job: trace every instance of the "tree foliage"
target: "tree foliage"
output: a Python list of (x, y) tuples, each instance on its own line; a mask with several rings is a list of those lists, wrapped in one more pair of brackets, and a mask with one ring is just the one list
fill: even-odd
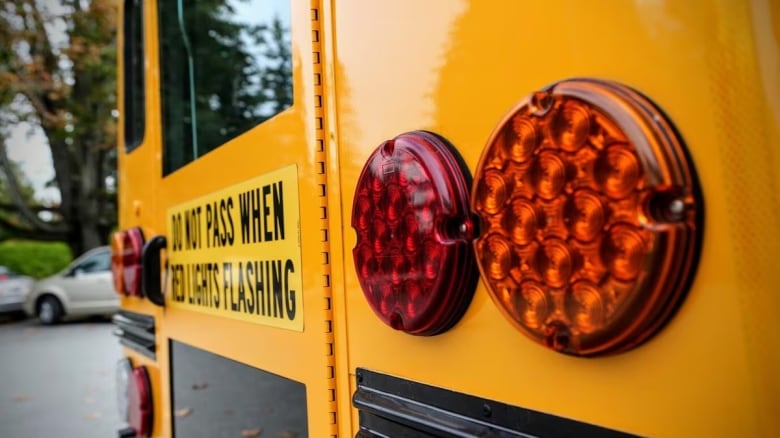
[[(116, 0), (0, 0), (0, 172), (4, 174), (9, 196), (18, 207), (12, 222), (0, 213), (0, 225), (42, 240), (61, 239), (67, 241), (74, 255), (105, 242), (116, 221), (116, 195), (106, 187), (106, 177), (115, 172), (116, 152), (116, 62)], [(160, 52), (165, 68), (161, 70), (163, 131), (165, 144), (180, 145), (180, 150), (165, 147), (165, 160), (183, 165), (292, 105), (292, 58), (288, 29), (277, 19), (251, 24), (252, 17), (243, 16), (235, 9), (239, 3), (223, 0), (184, 0), (184, 17), (178, 17), (178, 2), (160, 1)], [(56, 175), (50, 184), (60, 190), (61, 201), (42, 221), (41, 208), (33, 205), (7, 156), (5, 140), (11, 127), (22, 121), (40, 127), (48, 142)], [(166, 173), (176, 167), (166, 165)]]
[(20, 274), (27, 275), (37, 278), (43, 278), (56, 273), (65, 268), (72, 259), (68, 246), (61, 242), (46, 242), (17, 240), (7, 240), (0, 243), (0, 264)]
[[(192, 146), (168, 152), (166, 171), (172, 171), (180, 165), (206, 153), (292, 105), (292, 58), (289, 39), (289, 31), (278, 17), (262, 19), (257, 16), (242, 16), (236, 8), (236, 2), (221, 0), (186, 0), (180, 18), (178, 5), (174, 2), (160, 3), (160, 35), (162, 108), (164, 123), (164, 142)], [(262, 2), (256, 1), (254, 7), (263, 7)]]
[(290, 29), (284, 27), (279, 19), (275, 18), (268, 27), (259, 27), (258, 42), (263, 48), (261, 52), (268, 64), (261, 75), (261, 86), (264, 91), (264, 96), (267, 102), (271, 104), (271, 114), (275, 114), (293, 104), (293, 93), (292, 56), (290, 46), (288, 42)]
[(61, 201), (50, 221), (44, 221), (22, 196), (13, 196), (25, 223), (24, 228), (40, 239), (61, 239), (66, 241), (75, 255), (105, 242), (115, 222), (116, 210), (115, 195), (107, 191), (105, 179), (115, 166), (116, 125), (112, 113), (116, 106), (115, 87), (116, 55), (115, 40), (116, 18), (116, 2), (111, 0), (63, 0), (59, 3), (42, 0), (0, 0), (0, 156), (0, 161), (11, 193), (20, 187), (6, 152), (5, 136), (14, 124), (26, 122), (39, 126), (47, 139), (53, 161), (55, 175), (51, 184), (60, 190)]

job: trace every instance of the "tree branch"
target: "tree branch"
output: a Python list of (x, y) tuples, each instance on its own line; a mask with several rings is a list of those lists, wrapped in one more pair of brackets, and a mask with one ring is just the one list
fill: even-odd
[(21, 227), (0, 215), (0, 229), (6, 229), (10, 230), (14, 237), (40, 241), (64, 241), (67, 237), (67, 233), (63, 231), (59, 231), (42, 233), (38, 230), (29, 228)]
[[(29, 205), (30, 210), (36, 213), (47, 211), (53, 214), (60, 214), (60, 207), (53, 207), (38, 205)], [(14, 204), (0, 202), (0, 211), (14, 212), (18, 212), (18, 207)]]
[(3, 140), (0, 144), (0, 166), (6, 175), (6, 179), (10, 195), (13, 201), (16, 205), (21, 216), (35, 228), (49, 233), (62, 232), (65, 228), (55, 226), (40, 219), (30, 208), (24, 200), (22, 196), (20, 186), (7, 155), (7, 149)]
[(34, 59), (36, 55), (41, 56), (44, 61), (45, 72), (53, 76), (57, 68), (57, 58), (48, 34), (45, 27), (45, 20), (43, 17), (36, 1), (31, 1), (30, 6), (32, 15), (35, 25), (35, 29), (30, 29), (35, 35), (33, 41), (38, 44), (31, 44), (31, 54)]
[(57, 113), (52, 111), (52, 110), (32, 87), (27, 86), (22, 88), (19, 92), (26, 97), (28, 101), (39, 116), (42, 125), (54, 127), (59, 127), (62, 123), (61, 119)]

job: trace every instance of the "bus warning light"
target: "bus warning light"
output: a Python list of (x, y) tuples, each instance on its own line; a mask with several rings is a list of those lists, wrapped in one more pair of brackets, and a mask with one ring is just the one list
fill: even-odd
[(394, 329), (415, 335), (435, 335), (446, 331), (459, 320), (471, 300), (477, 277), (472, 244), (475, 231), (468, 207), (468, 186), (467, 175), (451, 146), (438, 136), (427, 132), (418, 131), (401, 135), (382, 144), (369, 158), (359, 178), (353, 202), (352, 225), (357, 234), (357, 242), (353, 252), (355, 267), (362, 290), (371, 308), (382, 321)]
[(144, 235), (140, 227), (137, 227), (117, 232), (113, 234), (111, 245), (112, 252), (111, 265), (115, 291), (119, 294), (130, 296), (142, 296), (141, 285), (141, 262), (142, 252), (145, 240)]
[(582, 79), (559, 82), (519, 103), (494, 131), (481, 157), (473, 185), (472, 208), (480, 218), (483, 232), (474, 243), (480, 270), (491, 297), (508, 319), (531, 339), (556, 351), (579, 356), (593, 356), (618, 353), (635, 347), (654, 334), (680, 304), (695, 268), (702, 232), (701, 200), (693, 168), (682, 144), (665, 116), (643, 96), (624, 86), (611, 82)]

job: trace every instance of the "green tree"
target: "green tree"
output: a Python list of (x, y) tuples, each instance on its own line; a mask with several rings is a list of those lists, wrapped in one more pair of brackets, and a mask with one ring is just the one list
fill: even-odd
[[(163, 140), (166, 145), (178, 145), (165, 148), (164, 165), (167, 173), (221, 145), (292, 105), (292, 61), (289, 30), (280, 20), (239, 11), (236, 3), (223, 0), (183, 0), (183, 9), (175, 2), (159, 2), (160, 33), (162, 112), (164, 125)], [(247, 6), (262, 7), (263, 3), (257, 2)]]
[[(23, 218), (25, 228), (41, 239), (61, 239), (67, 242), (74, 255), (106, 242), (109, 231), (116, 222), (116, 195), (107, 190), (106, 179), (115, 167), (116, 126), (112, 113), (116, 106), (115, 90), (116, 51), (115, 46), (116, 2), (111, 0), (63, 0), (59, 3), (42, 0), (0, 0), (0, 163), (13, 198)], [(51, 150), (55, 175), (51, 184), (59, 189), (61, 200), (50, 221), (42, 220), (19, 192), (14, 194), (20, 186), (6, 154), (6, 136), (9, 125), (26, 121), (41, 128)]]
[(261, 53), (266, 65), (261, 70), (260, 82), (264, 97), (271, 110), (269, 114), (275, 114), (290, 106), (293, 102), (292, 65), (292, 58), (289, 40), (289, 29), (284, 27), (281, 21), (276, 17), (269, 26), (262, 26), (257, 29), (257, 44), (262, 47)]

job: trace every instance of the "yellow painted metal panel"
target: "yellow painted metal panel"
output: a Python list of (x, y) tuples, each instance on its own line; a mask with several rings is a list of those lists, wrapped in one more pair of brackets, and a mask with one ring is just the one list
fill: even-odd
[[(334, 62), (342, 218), (350, 218), (353, 192), (363, 164), (376, 145), (403, 132), (426, 128), (452, 141), (473, 173), (487, 137), (509, 109), (524, 96), (550, 83), (572, 77), (606, 78), (634, 87), (659, 105), (673, 121), (687, 145), (698, 172), (706, 206), (704, 241), (699, 268), (687, 298), (671, 322), (644, 346), (617, 356), (585, 360), (557, 354), (532, 343), (505, 321), (480, 284), (464, 319), (451, 331), (432, 338), (419, 338), (392, 331), (375, 317), (362, 296), (350, 255), (356, 237), (347, 220), (341, 220), (344, 243), (344, 302), (336, 304), (343, 314), (342, 357), (351, 372), (361, 367), (620, 430), (651, 436), (769, 436), (778, 434), (780, 328), (772, 313), (779, 307), (776, 266), (780, 254), (777, 94), (777, 7), (763, 2), (696, 1), (692, 2), (624, 1), (579, 2), (399, 1), (378, 3), (346, 0), (334, 3)], [(352, 433), (358, 421), (353, 410)]]
[[(136, 297), (121, 300), (125, 309), (156, 316), (158, 356), (153, 361), (124, 350), (136, 362), (150, 367), (155, 405), (155, 436), (171, 436), (170, 354), (167, 341), (173, 339), (306, 384), (310, 436), (355, 436), (359, 422), (351, 403), (356, 366), (507, 403), (643, 435), (664, 436), (780, 436), (780, 421), (775, 414), (780, 405), (780, 323), (773, 313), (780, 305), (775, 285), (780, 280), (774, 268), (780, 258), (780, 172), (780, 96), (778, 92), (780, 8), (768, 0), (667, 2), (662, 1), (520, 2), (445, 0), (384, 2), (347, 0), (320, 3), (293, 0), (294, 106), (164, 178), (162, 162), (156, 11), (152, 1), (145, 10), (147, 128), (142, 146), (128, 154), (120, 143), (120, 229), (141, 225), (147, 235), (170, 234), (168, 212), (289, 166), (297, 168), (303, 331), (281, 329), (172, 305), (162, 309)], [(366, 158), (383, 141), (406, 131), (426, 128), (451, 140), (473, 173), (489, 134), (510, 108), (524, 96), (552, 82), (576, 76), (614, 80), (636, 88), (661, 107), (677, 127), (696, 165), (706, 207), (704, 242), (699, 268), (687, 299), (667, 327), (645, 345), (622, 355), (583, 360), (550, 352), (527, 339), (501, 316), (481, 283), (463, 319), (449, 332), (430, 338), (408, 336), (383, 325), (366, 304), (355, 274), (351, 252), (356, 237), (349, 224), (354, 187)]]
[[(262, 176), (272, 174), (280, 169), (292, 169), (295, 174), (294, 197), (301, 211), (293, 216), (298, 223), (290, 224), (301, 265), (299, 307), (302, 311), (289, 330), (191, 310), (181, 306), (156, 307), (144, 299), (122, 298), (122, 308), (155, 316), (157, 323), (157, 358), (154, 362), (125, 349), (127, 355), (149, 367), (153, 376), (154, 436), (172, 436), (172, 413), (171, 378), (169, 340), (177, 340), (210, 352), (306, 384), (308, 429), (311, 436), (330, 436), (335, 424), (335, 404), (332, 342), (333, 330), (330, 318), (329, 276), (327, 234), (323, 216), (326, 212), (322, 90), (319, 46), (312, 41), (313, 30), (319, 30), (319, 2), (291, 1), (294, 99), (292, 107), (163, 178), (160, 102), (159, 60), (156, 4), (145, 2), (146, 72), (146, 132), (142, 145), (128, 154), (119, 145), (120, 189), (120, 230), (141, 224), (148, 239), (156, 234), (168, 234), (168, 211)], [(215, 256), (221, 261), (234, 253), (221, 252)]]

